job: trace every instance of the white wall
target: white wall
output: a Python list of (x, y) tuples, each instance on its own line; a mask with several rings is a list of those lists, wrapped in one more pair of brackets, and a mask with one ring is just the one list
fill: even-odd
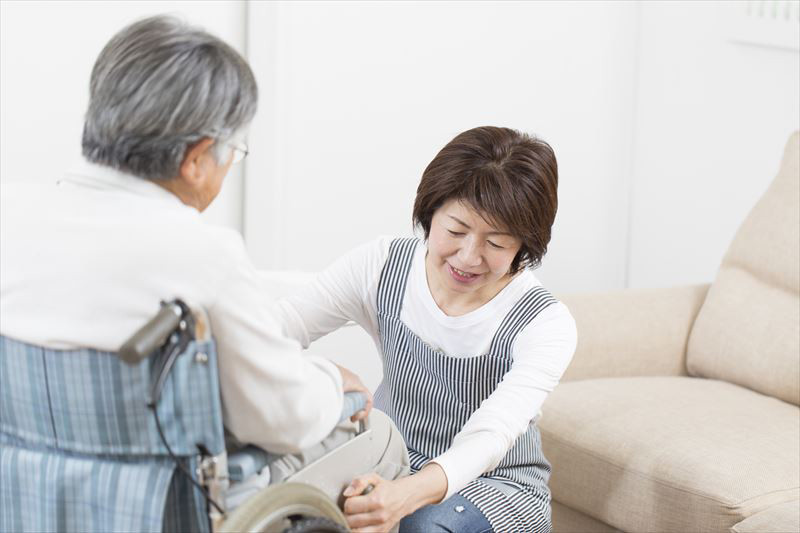
[[(259, 82), (262, 103), (248, 138), (253, 149), (247, 161), (245, 195), (245, 237), (253, 258), (266, 269), (319, 271), (345, 251), (380, 234), (409, 235), (412, 204), (420, 175), (437, 151), (460, 131), (479, 125), (505, 125), (540, 135), (554, 146), (560, 166), (560, 208), (548, 256), (538, 275), (554, 291), (623, 287), (625, 278), (632, 139), (637, 5), (631, 3), (344, 2), (275, 2), (249, 4), (247, 52)], [(348, 328), (318, 341), (309, 350), (357, 370), (367, 386), (375, 388), (382, 373), (370, 338), (358, 328)]]
[(438, 150), (460, 131), (479, 125), (503, 125), (538, 134), (553, 145), (560, 163), (560, 208), (549, 253), (539, 276), (555, 291), (623, 287), (625, 275), (631, 136), (633, 123), (636, 5), (631, 3), (533, 2), (277, 2), (250, 4), (248, 52), (264, 98), (249, 139), (253, 150), (248, 160), (245, 205), (245, 236), (256, 262), (267, 269), (319, 270), (349, 249), (380, 234), (409, 234), (411, 209), (419, 176)]
[(798, 2), (753, 0), (749, 2), (538, 2), (494, 3), (472, 2), (279, 2), (250, 5), (248, 50), (266, 99), (250, 137), (257, 150), (248, 162), (245, 233), (256, 262), (266, 268), (318, 270), (347, 249), (378, 234), (409, 234), (409, 215), (419, 174), (438, 149), (459, 131), (480, 124), (502, 124), (539, 134), (552, 143), (560, 161), (560, 208), (549, 253), (538, 276), (555, 292), (710, 282), (738, 225), (774, 175), (784, 140), (800, 126), (798, 52), (734, 42), (741, 34), (735, 12), (792, 13), (792, 35), (797, 35)]
[[(255, 149), (247, 167), (245, 230), (248, 245), (258, 264), (271, 269), (319, 270), (347, 249), (378, 234), (407, 234), (414, 192), (420, 174), (435, 152), (457, 132), (482, 123), (507, 125), (542, 135), (554, 146), (560, 162), (560, 208), (551, 246), (539, 275), (554, 292), (710, 282), (736, 228), (775, 174), (784, 140), (800, 125), (797, 52), (734, 43), (736, 25), (731, 16), (744, 6), (769, 12), (776, 2), (743, 2), (391, 3), (259, 3), (250, 5), (248, 51), (265, 98), (249, 139)], [(311, 350), (334, 355), (339, 362), (359, 368), (370, 386), (376, 384), (380, 374), (369, 338), (355, 329), (319, 341)]]
[(319, 270), (345, 250), (378, 234), (409, 234), (411, 205), (419, 174), (437, 150), (457, 132), (478, 124), (505, 124), (539, 134), (555, 146), (561, 168), (560, 207), (550, 251), (538, 275), (555, 291), (593, 290), (629, 286), (661, 286), (710, 280), (737, 226), (775, 173), (783, 140), (800, 126), (798, 52), (738, 44), (729, 16), (744, 2), (437, 3), (393, 2), (309, 3), (221, 1), (97, 2), (0, 2), (0, 179), (51, 179), (77, 158), (90, 69), (100, 48), (115, 31), (136, 18), (169, 11), (212, 31), (249, 56), (261, 84), (260, 111), (253, 127), (246, 189), (236, 166), (206, 219), (244, 230), (256, 262), (266, 268)]
[[(790, 131), (800, 128), (800, 63), (797, 52), (735, 43), (731, 13), (745, 5), (769, 11), (785, 1), (715, 2), (244, 2), (240, 1), (68, 2), (3, 2), (0, 11), (0, 179), (51, 179), (77, 158), (91, 67), (102, 46), (121, 27), (140, 17), (169, 11), (208, 29), (247, 54), (260, 82), (260, 109), (251, 132), (246, 181), (235, 167), (206, 219), (243, 230), (256, 263), (270, 269), (319, 270), (344, 251), (379, 234), (408, 234), (414, 192), (421, 172), (439, 148), (460, 131), (481, 124), (507, 125), (540, 135), (554, 145), (560, 164), (560, 208), (549, 253), (538, 275), (555, 292), (709, 282), (736, 228), (776, 172), (782, 146)], [(373, 387), (381, 374), (376, 362), (363, 356), (374, 351), (368, 338), (355, 327), (321, 341), (313, 348), (359, 370)]]
[[(244, 1), (161, 1), (157, 2), (117, 1), (110, 2), (90, 1), (15, 2), (3, 0), (0, 4), (0, 135), (0, 179), (54, 179), (80, 158), (80, 144), (84, 113), (88, 103), (88, 88), (91, 69), (99, 52), (112, 35), (134, 20), (155, 14), (169, 13), (205, 28), (243, 52), (246, 7)], [(223, 187), (221, 196), (204, 215), (208, 221), (241, 229), (242, 168), (234, 168)]]
[[(642, 6), (640, 64), (635, 132), (629, 287), (649, 287), (712, 281), (723, 255), (741, 222), (776, 174), (784, 145), (791, 132), (800, 128), (800, 58), (797, 51), (748, 45), (733, 41), (737, 12), (748, 6), (743, 2), (669, 2), (644, 2)], [(800, 8), (796, 2), (750, 2), (752, 7), (780, 8), (781, 13), (792, 7), (795, 32)]]

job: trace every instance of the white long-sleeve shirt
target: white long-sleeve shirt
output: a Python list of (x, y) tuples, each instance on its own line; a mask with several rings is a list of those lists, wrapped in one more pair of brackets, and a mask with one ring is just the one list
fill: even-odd
[[(558, 383), (573, 356), (577, 338), (574, 320), (565, 306), (558, 303), (546, 308), (519, 334), (513, 346), (513, 365), (497, 388), (471, 416), (448, 450), (433, 460), (443, 468), (448, 480), (447, 498), (483, 473), (494, 469), (513, 444), (538, 414), (545, 399)], [(277, 309), (286, 333), (306, 347), (313, 341), (352, 320), (364, 328), (372, 337), (380, 351), (377, 315), (377, 293), (380, 274), (388, 256), (391, 239), (384, 237), (360, 247), (341, 258), (297, 294), (281, 300)], [(487, 353), (494, 335), (504, 317), (528, 290), (541, 284), (528, 269), (520, 273), (494, 298), (479, 308), (461, 316), (447, 316), (435, 303), (428, 287), (425, 266), (426, 246), (419, 245), (414, 256), (403, 301), (400, 319), (423, 341), (453, 357), (469, 357)]]
[(260, 276), (248, 258), (241, 236), (232, 230), (204, 223), (196, 209), (184, 205), (176, 196), (156, 184), (97, 165), (85, 164), (76, 173), (65, 176), (60, 182), (36, 183), (6, 182), (0, 190), (0, 333), (19, 340), (58, 349), (85, 347), (113, 351), (158, 311), (159, 301), (179, 297), (206, 310), (217, 346), (224, 425), (242, 442), (253, 443), (273, 452), (292, 452), (318, 443), (336, 426), (342, 409), (342, 384), (340, 371), (328, 360), (304, 355), (297, 342), (285, 337), (270, 311), (272, 303), (261, 284)]

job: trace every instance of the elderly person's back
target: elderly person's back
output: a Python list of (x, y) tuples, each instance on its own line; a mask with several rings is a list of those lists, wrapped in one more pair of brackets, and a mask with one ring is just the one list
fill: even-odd
[(207, 311), (218, 347), (224, 423), (241, 442), (253, 443), (272, 451), (295, 451), (319, 442), (335, 427), (341, 414), (343, 390), (359, 390), (358, 379), (325, 359), (303, 356), (298, 345), (284, 337), (270, 315), (270, 305), (238, 233), (203, 223), (199, 215), (215, 197), (232, 162), (247, 154), (240, 137), (256, 111), (257, 89), (251, 70), (238, 53), (215, 37), (170, 18), (156, 17), (135, 23), (117, 34), (103, 49), (92, 72), (90, 101), (83, 136), (84, 167), (61, 176), (46, 176), (38, 183), (10, 182), (3, 186), (0, 231), (0, 334), (50, 348), (88, 347), (115, 352), (125, 339), (157, 312), (159, 301), (178, 297)]

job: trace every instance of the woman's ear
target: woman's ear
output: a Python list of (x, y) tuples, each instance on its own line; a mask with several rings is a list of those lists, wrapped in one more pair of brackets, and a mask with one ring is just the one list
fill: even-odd
[(203, 181), (206, 177), (206, 169), (205, 158), (215, 156), (211, 151), (216, 140), (211, 138), (204, 138), (187, 148), (184, 158), (179, 168), (179, 178), (190, 184), (196, 184)]

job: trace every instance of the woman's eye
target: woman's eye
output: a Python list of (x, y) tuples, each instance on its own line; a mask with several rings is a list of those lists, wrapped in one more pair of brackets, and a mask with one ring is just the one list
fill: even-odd
[(451, 230), (448, 230), (449, 233), (454, 236), (461, 236), (465, 234), (463, 232), (459, 232)]
[(494, 243), (495, 242), (490, 241), (487, 241), (491, 247), (498, 249), (504, 249), (504, 247)]

